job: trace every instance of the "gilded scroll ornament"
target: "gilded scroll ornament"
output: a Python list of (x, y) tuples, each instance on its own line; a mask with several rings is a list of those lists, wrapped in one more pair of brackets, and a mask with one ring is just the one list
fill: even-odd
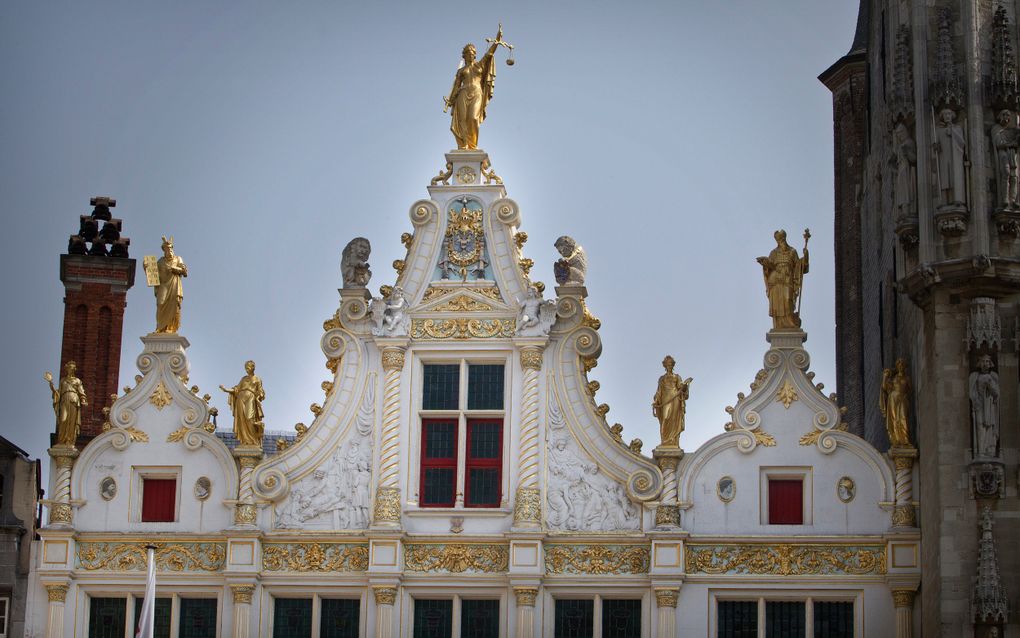
[(159, 410), (161, 410), (172, 403), (172, 396), (163, 381), (161, 379), (148, 401)]
[(785, 409), (789, 409), (792, 404), (798, 400), (798, 395), (795, 388), (792, 384), (789, 379), (787, 379), (777, 393), (776, 402), (781, 402)]
[(687, 574), (735, 574), (758, 575), (880, 575), (886, 573), (886, 556), (884, 546), (855, 546), (812, 544), (748, 544), (744, 545), (732, 544), (688, 544), (685, 549), (685, 563)]
[(587, 574), (594, 575), (617, 574), (641, 574), (648, 573), (650, 560), (650, 547), (646, 545), (546, 545), (545, 552), (546, 571), (553, 574)]
[(287, 571), (298, 572), (340, 572), (365, 571), (368, 566), (368, 545), (359, 543), (319, 543), (267, 543), (263, 548), (262, 567), (264, 571), (279, 572)]
[(415, 572), (449, 572), (453, 573), (474, 572), (494, 573), (505, 572), (508, 568), (509, 549), (507, 545), (477, 544), (404, 544), (404, 560), (406, 569)]
[[(212, 572), (223, 571), (226, 553), (226, 544), (218, 542), (157, 542), (155, 553), (156, 569), (160, 571), (173, 572)], [(147, 543), (86, 542), (78, 542), (76, 555), (78, 568), (90, 571), (145, 571), (147, 566)]]
[(456, 340), (474, 338), (508, 338), (513, 337), (516, 331), (515, 319), (448, 319), (444, 320), (428, 319), (414, 319), (411, 325), (411, 337), (415, 339), (428, 340)]

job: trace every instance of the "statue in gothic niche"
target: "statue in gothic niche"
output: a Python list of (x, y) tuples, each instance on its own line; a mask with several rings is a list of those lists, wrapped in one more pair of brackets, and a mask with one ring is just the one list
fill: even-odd
[(905, 125), (901, 122), (894, 127), (893, 136), (894, 152), (890, 161), (895, 170), (894, 191), (894, 206), (899, 213), (898, 217), (911, 217), (916, 216), (915, 202), (916, 198), (916, 145)]
[(1020, 210), (1020, 161), (1020, 129), (1017, 124), (1017, 114), (1007, 109), (1002, 109), (997, 116), (997, 122), (991, 127), (991, 137), (994, 149), (997, 181), (997, 190), (996, 209), (1001, 210)]
[(937, 124), (935, 128), (933, 148), (936, 157), (937, 175), (939, 194), (939, 208), (966, 209), (966, 176), (965, 172), (968, 162), (966, 154), (967, 143), (963, 127), (957, 121), (957, 114), (953, 109), (945, 108), (940, 111)]
[(993, 369), (992, 357), (986, 354), (979, 357), (977, 361), (977, 370), (970, 374), (968, 383), (974, 434), (974, 456), (980, 458), (993, 458), (997, 456), (998, 441), (999, 403), (1000, 390), (998, 374)]
[(887, 431), (890, 442), (893, 447), (908, 448), (913, 447), (909, 437), (909, 408), (912, 386), (906, 370), (906, 361), (901, 358), (896, 360), (895, 367), (895, 372), (891, 369), (884, 370), (882, 379), (879, 404), (881, 414), (885, 419)]
[(341, 271), (344, 288), (363, 288), (367, 286), (371, 277), (368, 260), (371, 252), (371, 246), (368, 238), (358, 237), (351, 240), (343, 250), (341, 261)]

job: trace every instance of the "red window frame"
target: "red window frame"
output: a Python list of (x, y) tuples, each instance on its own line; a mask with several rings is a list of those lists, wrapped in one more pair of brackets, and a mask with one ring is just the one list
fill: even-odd
[(177, 480), (173, 478), (150, 478), (142, 477), (142, 495), (141, 522), (176, 522), (176, 498)]
[[(454, 507), (456, 499), (459, 425), (456, 417), (422, 419), (421, 436), (419, 499), (419, 506), (424, 507)], [(452, 469), (454, 479), (449, 502), (425, 503), (425, 477), (427, 469)], [(427, 448), (426, 442), (429, 427), (437, 424), (453, 424), (453, 434), (452, 457), (443, 457), (435, 458), (426, 456)]]
[[(503, 448), (503, 428), (504, 424), (502, 418), (492, 418), (479, 417), (467, 419), (467, 423), (465, 471), (465, 507), (480, 508), (490, 508), (499, 507), (502, 499), (502, 470)], [(494, 468), (498, 470), (497, 476), (498, 488), (495, 502), (489, 503), (471, 504), (470, 492), (471, 488), (470, 473), (472, 469), (480, 469), (483, 468)], [(499, 428), (498, 439), (499, 448), (495, 458), (475, 458), (471, 456), (473, 426), (481, 424), (497, 424)]]
[(804, 483), (802, 478), (768, 478), (768, 521), (770, 525), (802, 525), (804, 520), (804, 502), (803, 495)]

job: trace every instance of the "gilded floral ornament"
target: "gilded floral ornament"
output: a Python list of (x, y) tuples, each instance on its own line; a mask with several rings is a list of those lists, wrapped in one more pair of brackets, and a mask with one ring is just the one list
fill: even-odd
[(365, 571), (368, 566), (368, 543), (315, 543), (267, 543), (263, 548), (263, 570), (274, 572), (290, 571), (295, 572), (340, 572)]
[(460, 295), (443, 304), (432, 308), (432, 310), (439, 311), (463, 312), (486, 311), (493, 311), (492, 306), (480, 301), (474, 299), (466, 295)]
[[(461, 286), (455, 287), (431, 287), (427, 289), (422, 299), (422, 303), (426, 303), (454, 293), (460, 293), (466, 289)], [(467, 289), (474, 293), (486, 297), (495, 301), (502, 301), (501, 295), (497, 287), (487, 287), (477, 288), (473, 287)]]
[(136, 442), (149, 442), (149, 438), (148, 434), (134, 426), (123, 428), (123, 432), (127, 433), (131, 441)]
[(857, 546), (814, 544), (702, 544), (692, 543), (685, 546), (686, 570), (688, 574), (735, 574), (758, 575), (880, 575), (886, 573), (886, 555), (884, 546)]
[(547, 572), (554, 574), (586, 574), (595, 575), (618, 574), (641, 574), (648, 573), (650, 560), (650, 547), (645, 545), (574, 545), (556, 544), (545, 546), (545, 560)]
[(433, 572), (442, 571), (454, 573), (473, 572), (505, 572), (508, 568), (509, 549), (507, 545), (477, 544), (424, 544), (410, 543), (404, 545), (404, 559), (406, 570), (416, 572)]
[[(215, 572), (223, 570), (226, 553), (226, 543), (216, 542), (156, 542), (155, 558), (157, 570), (169, 572)], [(77, 568), (89, 571), (144, 571), (147, 567), (147, 543), (83, 542), (78, 542), (76, 556)]]
[(789, 409), (793, 402), (797, 401), (799, 397), (792, 383), (787, 379), (777, 393), (776, 401), (782, 403), (785, 409)]
[(462, 166), (457, 172), (456, 176), (457, 178), (457, 182), (461, 184), (472, 184), (477, 180), (477, 176), (474, 170), (467, 166)]
[(513, 337), (516, 331), (516, 323), (514, 319), (413, 319), (410, 334), (413, 339), (428, 340), (454, 340), (474, 338), (508, 338)]
[(752, 433), (756, 442), (765, 447), (773, 447), (777, 444), (775, 438), (770, 434), (759, 429), (755, 429)]
[(161, 410), (172, 403), (172, 396), (163, 381), (161, 380), (150, 397), (148, 401), (159, 410)]

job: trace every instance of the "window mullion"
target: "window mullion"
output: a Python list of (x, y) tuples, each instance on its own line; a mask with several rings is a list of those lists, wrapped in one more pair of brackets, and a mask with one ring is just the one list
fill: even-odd
[(458, 418), (458, 428), (456, 466), (456, 477), (455, 508), (464, 508), (467, 444), (467, 428), (466, 424), (467, 420), (463, 411), (461, 411)]
[(317, 594), (313, 594), (312, 598), (311, 619), (311, 634), (312, 638), (319, 638), (321, 629), (320, 624), (321, 619), (320, 614), (321, 597)]
[(758, 602), (758, 638), (766, 638), (766, 602), (764, 597), (759, 597)]
[(592, 638), (602, 638), (602, 602), (601, 595), (596, 594), (594, 599), (593, 612), (593, 627)]
[(813, 607), (813, 599), (809, 596), (805, 602), (805, 638), (814, 638)]

